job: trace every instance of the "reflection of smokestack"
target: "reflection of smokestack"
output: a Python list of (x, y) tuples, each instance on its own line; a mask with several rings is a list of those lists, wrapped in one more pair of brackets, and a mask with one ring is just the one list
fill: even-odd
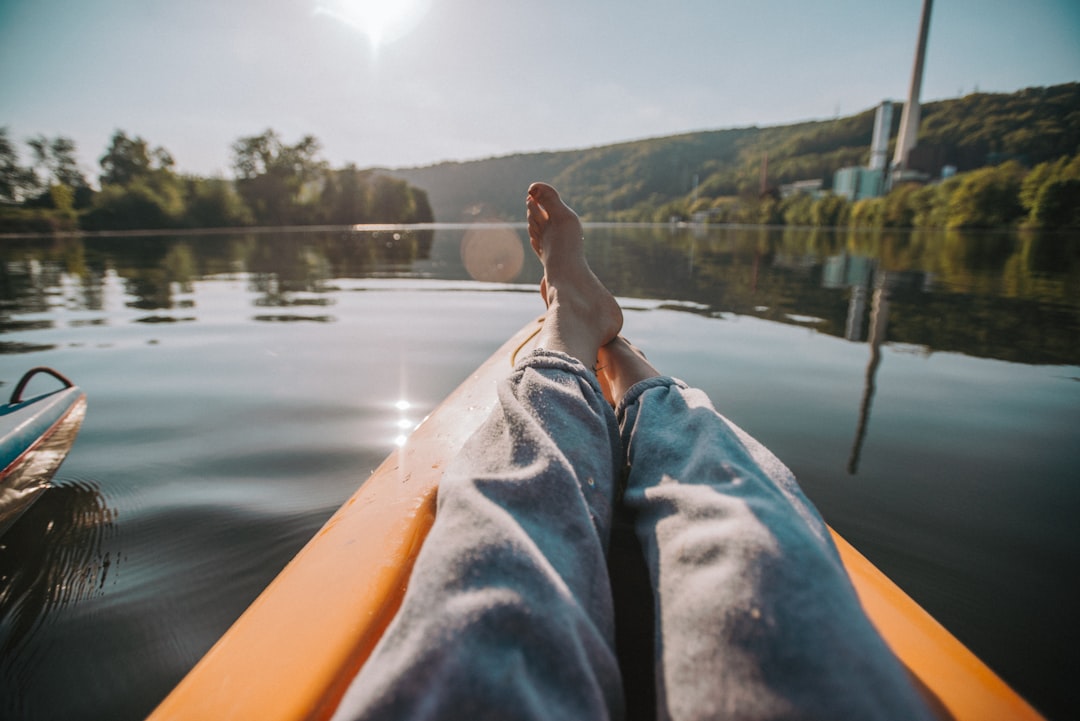
[(931, 11), (932, 0), (924, 0), (921, 15), (919, 36), (914, 61), (908, 97), (902, 112), (900, 128), (893, 161), (893, 168), (900, 170), (906, 170), (910, 151), (916, 146), (920, 112), (919, 102), (925, 54)]
[(885, 170), (888, 150), (888, 144), (891, 128), (893, 105), (892, 101), (886, 100), (881, 103), (876, 112), (872, 139), (869, 169), (874, 170)]
[(885, 340), (889, 311), (888, 272), (881, 276), (873, 294), (870, 327), (868, 343), (870, 347), (870, 360), (866, 370), (864, 392), (860, 410), (855, 440), (847, 467), (849, 474), (856, 474), (864, 441), (866, 437), (871, 406), (876, 387), (876, 375), (881, 359), (881, 346)]

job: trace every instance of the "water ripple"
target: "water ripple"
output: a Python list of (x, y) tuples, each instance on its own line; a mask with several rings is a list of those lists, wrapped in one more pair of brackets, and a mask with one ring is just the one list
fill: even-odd
[(8, 673), (8, 660), (16, 658), (20, 649), (27, 645), (44, 620), (59, 609), (102, 594), (111, 577), (115, 576), (119, 558), (107, 548), (116, 528), (116, 511), (109, 506), (97, 482), (89, 478), (55, 483), (11, 526), (0, 541), (0, 656), (4, 657), (0, 665)]

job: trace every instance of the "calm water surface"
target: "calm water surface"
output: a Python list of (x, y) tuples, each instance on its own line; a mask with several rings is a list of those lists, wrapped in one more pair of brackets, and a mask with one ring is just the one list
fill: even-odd
[[(541, 274), (519, 227), (489, 227), (0, 241), (0, 394), (31, 366), (50, 365), (71, 376), (89, 395), (89, 411), (78, 441), (47, 493), (0, 539), (0, 719), (142, 719), (405, 435), (510, 334), (543, 310), (534, 288)], [(1080, 559), (1080, 442), (1080, 237), (841, 234), (790, 230), (596, 226), (589, 229), (589, 260), (627, 307), (626, 332), (660, 368), (706, 390), (720, 409), (764, 442), (792, 467), (826, 519), (1046, 714), (1062, 720), (1076, 715), (1080, 701), (1069, 671), (1080, 663), (1075, 570)]]

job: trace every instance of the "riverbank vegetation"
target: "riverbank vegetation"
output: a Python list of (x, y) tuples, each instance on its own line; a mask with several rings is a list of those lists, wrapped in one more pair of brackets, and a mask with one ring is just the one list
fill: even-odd
[(69, 138), (37, 136), (28, 141), (33, 160), (24, 166), (5, 128), (0, 128), (0, 232), (49, 232), (79, 230), (114, 230), (432, 222), (433, 216), (426, 194), (401, 179), (350, 165), (333, 170), (320, 156), (319, 140), (309, 135), (290, 146), (273, 130), (237, 140), (232, 147), (233, 180), (177, 174), (172, 155), (163, 147), (153, 147), (144, 139), (117, 129), (100, 161), (99, 190), (94, 190), (76, 165), (74, 144)]
[[(830, 192), (836, 170), (846, 166), (864, 166), (868, 163), (875, 109), (845, 118), (775, 128), (749, 129), (726, 138), (728, 146), (711, 149), (714, 157), (698, 164), (688, 163), (693, 136), (664, 149), (651, 147), (648, 140), (636, 152), (645, 158), (658, 151), (685, 164), (683, 193), (664, 202), (635, 203), (625, 214), (654, 221), (701, 218), (715, 222), (818, 226), (897, 227), (962, 229), (1015, 227), (1080, 228), (1080, 82), (1046, 88), (1030, 88), (1010, 94), (977, 94), (923, 105), (918, 143), (910, 162), (929, 182), (899, 184), (883, 197), (853, 201)], [(821, 188), (812, 194), (790, 188), (799, 181), (818, 181)], [(889, 158), (893, 157), (901, 112), (894, 111)], [(948, 168), (956, 174), (941, 181)]]
[(1080, 229), (1080, 154), (1041, 163), (1029, 170), (1016, 160), (973, 170), (933, 184), (903, 183), (884, 196), (853, 201), (830, 192), (819, 194), (795, 193), (783, 198), (773, 196), (699, 199), (688, 204), (675, 202), (665, 207), (661, 214), (679, 218), (705, 217), (709, 223), (738, 223), (822, 227), (949, 229), (1035, 228), (1040, 229)]
[[(996, 228), (1080, 229), (1080, 82), (1003, 94), (981, 93), (925, 104), (912, 164), (928, 181), (898, 184), (887, 196), (853, 201), (831, 192), (835, 172), (843, 167), (868, 165), (875, 112), (873, 108), (851, 116), (775, 127), (751, 127), (699, 132), (572, 151), (534, 153), (392, 170), (329, 167), (312, 135), (290, 145), (271, 129), (232, 144), (232, 178), (206, 178), (178, 174), (170, 152), (117, 130), (100, 162), (99, 190), (92, 189), (74, 162), (74, 144), (65, 137), (29, 139), (32, 161), (21, 165), (13, 140), (0, 130), (0, 231), (25, 230), (229, 227), (444, 221), (521, 220), (523, 191), (535, 179), (555, 183), (585, 220), (627, 222), (698, 221), (712, 223), (831, 227), (980, 229)], [(895, 108), (891, 137), (896, 138), (901, 112)], [(791, 189), (814, 187), (813, 194)]]
[[(572, 151), (525, 154), (391, 171), (426, 190), (439, 220), (465, 220), (477, 217), (520, 218), (521, 189), (537, 178), (556, 184), (586, 220), (638, 222), (703, 219), (716, 223), (760, 223), (822, 226), (963, 228), (1033, 226), (1048, 228), (1076, 227), (1076, 218), (1065, 211), (1074, 196), (1075, 158), (1080, 151), (1080, 82), (1023, 90), (1008, 94), (980, 93), (924, 104), (914, 163), (932, 182), (925, 185), (899, 185), (887, 198), (857, 203), (829, 194), (837, 169), (869, 164), (875, 107), (847, 117), (770, 127), (751, 127), (697, 132)], [(793, 195), (781, 198), (782, 189), (801, 180), (820, 184), (820, 197)], [(897, 135), (901, 111), (898, 105), (893, 112), (892, 139)], [(938, 180), (947, 166), (958, 174), (942, 183)]]

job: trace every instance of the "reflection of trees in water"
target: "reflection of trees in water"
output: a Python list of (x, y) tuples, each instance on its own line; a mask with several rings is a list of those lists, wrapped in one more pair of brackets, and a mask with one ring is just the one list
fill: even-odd
[(109, 508), (97, 485), (92, 481), (77, 481), (52, 486), (10, 527), (0, 540), (0, 666), (8, 693), (15, 690), (21, 651), (28, 647), (35, 630), (47, 622), (50, 615), (62, 608), (101, 594), (107, 580), (116, 573), (117, 555), (105, 549), (115, 529), (116, 512)]
[(30, 255), (0, 263), (0, 297), (5, 301), (4, 306), (15, 306), (20, 312), (31, 313), (42, 313), (48, 311), (54, 301), (50, 291), (60, 286), (62, 268), (58, 263)]
[(1035, 299), (1050, 303), (1059, 302), (1062, 286), (1075, 297), (1080, 296), (1080, 242), (1065, 243), (1062, 237), (1044, 234), (1029, 233), (1022, 237), (1019, 251), (1013, 254), (1005, 263), (1002, 278), (1002, 292), (1010, 297)]
[(252, 289), (264, 295), (256, 304), (267, 306), (286, 306), (295, 302), (288, 294), (297, 292), (322, 293), (332, 290), (325, 282), (333, 278), (363, 277), (383, 273), (407, 272), (416, 261), (424, 259), (430, 255), (434, 231), (426, 229), (416, 230), (402, 228), (376, 231), (344, 230), (319, 232), (283, 233), (266, 236), (250, 234), (233, 246), (235, 268), (250, 273)]
[[(1080, 296), (1080, 253), (1074, 251), (1046, 252), (1039, 237), (998, 234), (804, 231), (796, 229), (725, 229), (701, 238), (687, 229), (660, 228), (639, 234), (618, 227), (590, 229), (589, 257), (601, 278), (620, 296), (683, 300), (701, 305), (705, 314), (731, 313), (811, 326), (818, 332), (848, 338), (847, 284), (829, 283), (830, 264), (835, 257), (874, 265), (893, 274), (891, 340), (932, 348), (975, 356), (1039, 363), (1076, 363), (1080, 355), (1076, 298)], [(613, 249), (597, 251), (600, 244), (608, 244)]]
[(282, 305), (281, 299), (289, 292), (304, 292), (321, 293), (327, 290), (325, 282), (332, 277), (330, 261), (318, 246), (293, 242), (288, 236), (270, 239), (262, 238), (249, 246), (243, 261), (245, 269), (250, 275), (251, 290), (264, 294), (265, 298), (259, 304), (272, 305)]
[(192, 247), (185, 243), (176, 243), (169, 246), (155, 266), (130, 269), (125, 279), (125, 290), (136, 299), (127, 303), (131, 307), (147, 310), (175, 308), (178, 304), (174, 300), (174, 295), (193, 292), (193, 282), (199, 274)]
[[(824, 334), (847, 336), (846, 291), (823, 282), (830, 258), (841, 256), (872, 260), (884, 270), (921, 274), (923, 282), (894, 295), (893, 340), (978, 356), (1052, 363), (1077, 362), (1076, 298), (1080, 296), (1080, 245), (1070, 236), (998, 233), (969, 234), (940, 231), (859, 231), (785, 228), (633, 226), (599, 226), (587, 229), (587, 253), (602, 278), (620, 296), (688, 301), (708, 308), (711, 313), (734, 313), (790, 323), (796, 315)], [(369, 231), (341, 228), (310, 231), (241, 232), (151, 237), (99, 237), (0, 244), (0, 333), (33, 329), (12, 327), (11, 313), (47, 312), (60, 290), (71, 309), (102, 309), (103, 287), (112, 276), (121, 278), (135, 308), (174, 308), (192, 302), (176, 295), (190, 291), (193, 280), (211, 274), (248, 273), (264, 308), (317, 303), (308, 293), (325, 299), (333, 278), (421, 274), (453, 279), (470, 277), (460, 254), (461, 231), (423, 229), (397, 228)], [(539, 276), (539, 266), (528, 251), (517, 280)], [(23, 352), (40, 347), (21, 338), (19, 343), (0, 341), (0, 352)], [(487, 248), (469, 245), (469, 257), (488, 258)], [(508, 265), (499, 255), (492, 267)]]
[(360, 277), (371, 273), (407, 270), (411, 264), (430, 255), (434, 234), (430, 229), (403, 229), (373, 232), (345, 229), (311, 232), (235, 233), (138, 237), (104, 237), (6, 241), (0, 245), (0, 333), (8, 312), (31, 313), (48, 312), (59, 289), (70, 295), (66, 301), (71, 309), (99, 310), (103, 308), (104, 288), (109, 271), (114, 271), (124, 284), (130, 306), (144, 310), (169, 309), (185, 304), (175, 300), (176, 295), (192, 292), (192, 281), (209, 274), (239, 272), (273, 275), (280, 289), (319, 292), (321, 283), (331, 277)]
[[(435, 231), (398, 228), (375, 231), (346, 230), (294, 233), (281, 233), (268, 236), (249, 235), (233, 246), (234, 267), (250, 274), (249, 281), (251, 289), (262, 296), (254, 302), (260, 307), (294, 308), (300, 306), (325, 306), (333, 304), (331, 298), (317, 297), (335, 289), (327, 282), (335, 278), (362, 277), (387, 273), (408, 272), (416, 262), (430, 256)], [(255, 317), (258, 321), (281, 322), (305, 321), (330, 322), (334, 319), (329, 315), (263, 314)], [(298, 293), (316, 293), (316, 297), (297, 297)]]

